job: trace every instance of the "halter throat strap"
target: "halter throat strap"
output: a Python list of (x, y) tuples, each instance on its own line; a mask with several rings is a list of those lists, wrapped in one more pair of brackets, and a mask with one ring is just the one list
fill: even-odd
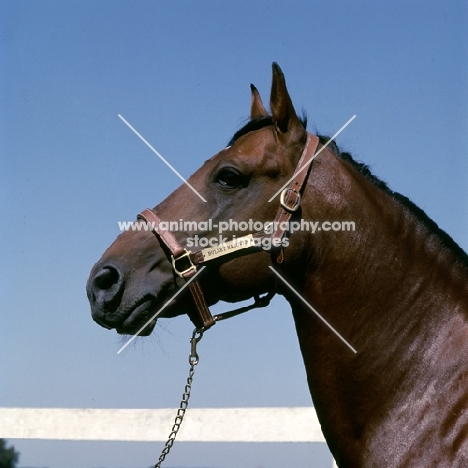
[(196, 314), (189, 310), (189, 317), (197, 328), (206, 330), (215, 324), (219, 320), (238, 314), (255, 307), (266, 307), (275, 293), (269, 293), (265, 296), (260, 298), (257, 296), (253, 305), (220, 315), (213, 317), (208, 306), (198, 279), (192, 279), (196, 273), (198, 266), (212, 259), (226, 255), (230, 255), (234, 252), (247, 249), (259, 250), (252, 241), (256, 239), (270, 238), (273, 249), (281, 245), (281, 241), (287, 230), (291, 216), (299, 209), (301, 201), (301, 195), (310, 170), (311, 163), (315, 156), (319, 143), (319, 137), (308, 133), (306, 144), (289, 185), (281, 192), (279, 208), (273, 222), (274, 232), (266, 234), (263, 230), (228, 242), (229, 248), (223, 249), (215, 254), (209, 254), (215, 249), (204, 249), (194, 252), (185, 249), (177, 240), (170, 231), (161, 229), (160, 225), (162, 221), (154, 211), (149, 209), (143, 210), (137, 217), (146, 221), (154, 233), (171, 253), (171, 260), (174, 271), (186, 281), (190, 281), (189, 286), (196, 308)]

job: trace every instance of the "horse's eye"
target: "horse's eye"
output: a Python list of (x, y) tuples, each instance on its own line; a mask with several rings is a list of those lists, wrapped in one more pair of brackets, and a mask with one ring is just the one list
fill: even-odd
[(241, 174), (237, 171), (231, 168), (223, 168), (219, 173), (215, 181), (223, 188), (230, 189), (238, 188), (242, 184), (243, 178)]

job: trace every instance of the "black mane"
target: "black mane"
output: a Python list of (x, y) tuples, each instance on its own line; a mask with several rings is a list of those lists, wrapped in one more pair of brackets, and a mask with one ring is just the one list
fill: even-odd
[(255, 118), (251, 120), (236, 132), (229, 142), (227, 146), (232, 146), (236, 140), (245, 135), (253, 131), (255, 131), (268, 126), (273, 125), (273, 120), (271, 116), (263, 116), (261, 117)]
[[(405, 196), (390, 189), (386, 183), (371, 173), (369, 166), (363, 163), (356, 161), (349, 153), (340, 151), (337, 144), (333, 141), (329, 142), (330, 138), (325, 136), (319, 135), (320, 142), (323, 144), (329, 143), (328, 145), (337, 156), (348, 163), (353, 167), (368, 180), (372, 182), (375, 186), (384, 191), (392, 198), (402, 205), (406, 209), (422, 224), (433, 234), (439, 238), (443, 245), (452, 251), (461, 262), (468, 266), (468, 256), (449, 235), (445, 232), (420, 208)], [(251, 120), (235, 133), (228, 145), (231, 147), (238, 138), (251, 132), (274, 124), (271, 116), (263, 116)], [(305, 114), (300, 118), (305, 130), (307, 125), (307, 119)]]
[[(251, 132), (268, 126), (273, 125), (273, 118), (270, 116), (263, 116), (252, 119), (248, 122), (241, 128), (236, 132), (229, 142), (227, 146), (232, 146), (236, 140), (245, 135)], [(307, 118), (304, 113), (299, 119), (305, 130), (307, 126)]]

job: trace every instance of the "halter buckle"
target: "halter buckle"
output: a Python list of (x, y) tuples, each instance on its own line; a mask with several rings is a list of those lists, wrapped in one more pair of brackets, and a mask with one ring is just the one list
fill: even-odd
[[(176, 273), (182, 278), (186, 278), (187, 274), (191, 272), (191, 271), (196, 272), (197, 268), (195, 264), (194, 265), (189, 255), (193, 252), (186, 250), (188, 249), (184, 249), (184, 253), (179, 256), (176, 259), (173, 254), (171, 257), (172, 265), (175, 272)], [(185, 258), (188, 260), (189, 266), (185, 269), (181, 271), (177, 268), (176, 263), (180, 260), (184, 259)]]
[[(286, 211), (291, 212), (295, 212), (299, 208), (301, 200), (301, 196), (299, 192), (296, 190), (292, 188), (288, 187), (281, 192), (280, 197), (280, 204)], [(286, 197), (290, 195), (290, 194), (294, 194), (295, 198), (295, 200), (288, 200), (286, 202)], [(288, 203), (292, 203), (290, 202), (293, 201), (293, 202), (292, 206), (288, 206), (287, 202)]]

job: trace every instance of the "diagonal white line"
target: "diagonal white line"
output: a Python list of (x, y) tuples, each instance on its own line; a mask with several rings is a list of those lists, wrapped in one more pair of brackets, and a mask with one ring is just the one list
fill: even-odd
[(288, 281), (284, 278), (271, 266), (268, 266), (295, 294), (309, 309), (316, 314), (318, 318), (334, 332), (354, 353), (358, 353), (357, 352), (354, 347), (350, 345), (334, 327), (327, 321), (323, 318), (319, 312), (314, 308), (296, 291), (292, 285), (290, 285)]
[(267, 202), (270, 202), (280, 194), (295, 177), (309, 166), (312, 162), (331, 142), (356, 118), (356, 115), (353, 115), (322, 147), (319, 151), (316, 152), (309, 162), (305, 165), (298, 171), (277, 191)]
[(137, 136), (157, 155), (176, 175), (196, 194), (203, 202), (207, 202), (195, 188), (175, 169), (156, 149), (136, 130), (122, 115), (118, 114), (118, 116)]
[(119, 354), (145, 329), (155, 318), (159, 316), (166, 307), (186, 288), (201, 272), (206, 267), (202, 266), (198, 272), (189, 280), (185, 283), (183, 287), (178, 290), (158, 311), (153, 317), (150, 318), (136, 334), (132, 336), (132, 338), (121, 347), (117, 353)]

